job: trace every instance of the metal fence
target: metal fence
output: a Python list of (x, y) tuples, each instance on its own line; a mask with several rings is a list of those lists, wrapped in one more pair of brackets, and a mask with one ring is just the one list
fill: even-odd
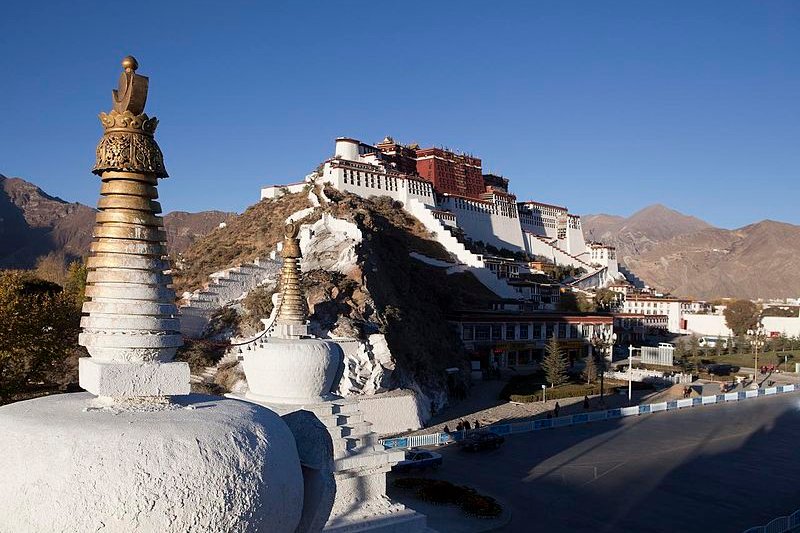
[(796, 531), (800, 531), (800, 510), (798, 510), (788, 516), (779, 517), (773, 520), (764, 526), (758, 526), (748, 529), (743, 533), (788, 533)]
[[(615, 419), (628, 416), (644, 415), (662, 411), (668, 411), (743, 400), (763, 396), (800, 391), (800, 385), (792, 384), (737, 392), (677, 400), (577, 414), (553, 418), (503, 424), (496, 424), (483, 427), (501, 435), (514, 434), (577, 425), (595, 421)], [(385, 448), (408, 448), (446, 444), (463, 439), (468, 431), (456, 431), (449, 433), (434, 433), (385, 439), (379, 440)], [(781, 533), (786, 530), (756, 528), (745, 532)]]

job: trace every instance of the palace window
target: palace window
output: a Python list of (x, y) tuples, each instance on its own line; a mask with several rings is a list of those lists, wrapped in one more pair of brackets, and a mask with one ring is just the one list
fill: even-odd
[(475, 325), (475, 340), (481, 341), (482, 340), (490, 340), (490, 327), (487, 325)]
[(558, 328), (558, 338), (566, 338), (567, 332), (567, 324), (565, 323), (559, 323)]
[(514, 324), (507, 324), (506, 327), (506, 339), (510, 340), (514, 340), (515, 338), (515, 328)]
[(471, 325), (467, 325), (463, 326), (463, 339), (466, 340), (473, 340), (474, 336), (474, 327)]
[(498, 340), (502, 339), (502, 328), (500, 324), (496, 324), (491, 326), (491, 334), (492, 340)]
[(519, 327), (519, 338), (522, 339), (528, 339), (528, 324), (520, 324)]
[(542, 336), (542, 324), (540, 323), (534, 323), (533, 326), (533, 338), (536, 339), (540, 339)]

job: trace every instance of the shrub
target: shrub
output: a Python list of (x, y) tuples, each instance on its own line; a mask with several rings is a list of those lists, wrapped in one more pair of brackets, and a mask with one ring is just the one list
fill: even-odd
[(458, 504), (465, 513), (478, 517), (491, 518), (499, 516), (502, 512), (502, 508), (493, 498), (482, 495), (470, 487), (455, 485), (447, 481), (423, 478), (398, 478), (392, 484), (398, 488), (415, 490), (415, 495), (422, 500), (436, 504)]

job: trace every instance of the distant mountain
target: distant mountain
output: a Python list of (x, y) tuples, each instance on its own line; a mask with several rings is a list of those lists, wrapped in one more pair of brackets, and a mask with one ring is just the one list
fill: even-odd
[(618, 256), (622, 258), (637, 255), (644, 253), (656, 244), (678, 236), (691, 233), (712, 227), (711, 225), (695, 217), (685, 215), (660, 204), (654, 204), (639, 211), (627, 218), (613, 215), (589, 215), (582, 217), (585, 235), (587, 239), (615, 245), (618, 250)]
[(721, 297), (767, 298), (794, 297), (800, 294), (800, 226), (767, 220), (733, 230), (716, 228), (697, 218), (685, 215), (660, 205), (655, 205), (646, 208), (627, 218), (608, 215), (590, 215), (582, 217), (585, 237), (616, 245), (620, 262), (647, 284), (680, 296), (710, 299)]
[[(0, 173), (0, 268), (33, 268), (39, 258), (53, 253), (62, 254), (67, 260), (82, 257), (88, 253), (96, 212), (94, 208), (78, 203), (71, 203), (48, 194), (35, 185), (20, 178), (8, 178)], [(168, 239), (168, 245), (171, 252), (182, 252), (200, 237), (232, 218), (235, 214), (216, 211), (206, 211), (197, 213), (175, 212), (167, 214), (164, 218)]]

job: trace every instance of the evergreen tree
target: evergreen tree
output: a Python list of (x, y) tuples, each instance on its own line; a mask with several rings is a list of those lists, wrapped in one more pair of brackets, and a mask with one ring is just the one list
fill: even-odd
[(546, 347), (546, 353), (542, 362), (542, 366), (545, 372), (546, 380), (551, 386), (559, 385), (567, 381), (567, 374), (568, 362), (554, 333)]
[(595, 360), (595, 356), (592, 351), (585, 359), (585, 366), (583, 372), (583, 376), (586, 380), (587, 384), (590, 384), (596, 380), (598, 373), (598, 368)]

